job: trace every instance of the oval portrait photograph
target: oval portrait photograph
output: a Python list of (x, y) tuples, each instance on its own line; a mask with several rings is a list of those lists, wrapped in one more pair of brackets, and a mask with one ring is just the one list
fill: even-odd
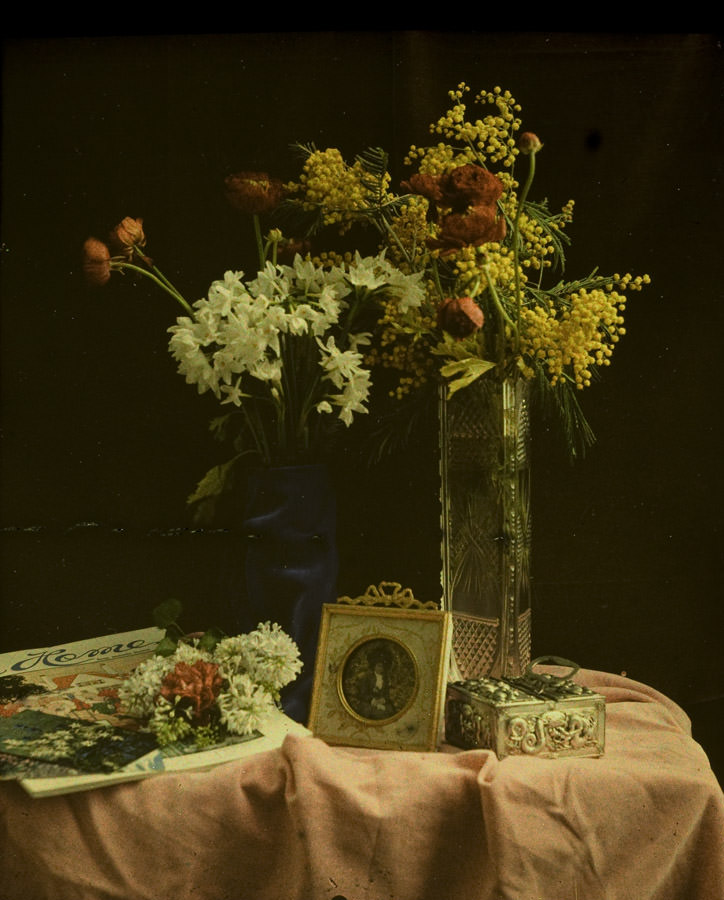
[(350, 651), (341, 668), (339, 686), (341, 699), (350, 712), (359, 718), (380, 722), (398, 717), (411, 705), (416, 695), (418, 684), (417, 671), (414, 657), (403, 644), (388, 638), (371, 638), (356, 644)]

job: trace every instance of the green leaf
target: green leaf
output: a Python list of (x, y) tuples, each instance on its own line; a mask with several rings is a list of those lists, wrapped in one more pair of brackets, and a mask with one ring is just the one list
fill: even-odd
[(170, 598), (153, 609), (153, 619), (158, 628), (166, 629), (175, 624), (180, 616), (183, 608), (181, 602), (174, 598)]
[(232, 418), (232, 414), (228, 414), (212, 418), (209, 424), (209, 429), (216, 440), (222, 441), (226, 439), (227, 435), (227, 431), (229, 423)]
[(218, 643), (221, 640), (227, 635), (219, 628), (214, 626), (208, 629), (201, 637), (198, 645), (200, 649), (212, 651)]
[(161, 642), (157, 646), (155, 652), (156, 655), (165, 657), (172, 656), (175, 652), (178, 646), (176, 641), (168, 637), (164, 637)]
[(441, 374), (450, 380), (448, 384), (448, 396), (452, 396), (458, 391), (468, 386), (488, 371), (495, 367), (495, 363), (475, 357), (469, 357), (467, 359), (451, 362), (441, 368)]
[(223, 493), (227, 489), (231, 472), (240, 455), (237, 455), (230, 460), (222, 464), (215, 466), (208, 471), (200, 481), (195, 490), (188, 498), (187, 503), (192, 504), (208, 498), (217, 497)]

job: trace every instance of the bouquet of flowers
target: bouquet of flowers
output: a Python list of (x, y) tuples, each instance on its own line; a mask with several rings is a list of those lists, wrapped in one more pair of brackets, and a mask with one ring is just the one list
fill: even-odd
[(145, 720), (147, 728), (162, 745), (180, 741), (192, 741), (197, 747), (212, 746), (231, 736), (250, 736), (262, 726), (265, 719), (276, 709), (282, 689), (296, 678), (302, 667), (297, 646), (278, 624), (261, 623), (253, 632), (232, 637), (223, 636), (214, 629), (197, 638), (172, 638), (167, 635), (154, 656), (140, 664), (121, 685), (119, 696), (127, 713)]
[[(146, 277), (177, 301), (185, 312), (170, 328), (169, 348), (181, 374), (202, 393), (211, 392), (221, 404), (221, 414), (212, 419), (211, 430), (218, 439), (230, 439), (235, 452), (231, 459), (207, 472), (189, 502), (213, 499), (225, 490), (237, 461), (250, 454), (263, 465), (286, 465), (317, 461), (335, 425), (350, 426), (357, 415), (367, 413), (371, 374), (364, 354), (371, 337), (368, 328), (388, 301), (404, 312), (424, 302), (422, 273), (404, 273), (388, 260), (384, 250), (372, 256), (329, 254), (322, 260), (302, 257), (276, 227), (263, 237), (260, 216), (273, 210), (284, 193), (281, 184), (262, 173), (242, 173), (226, 178), (227, 197), (235, 207), (253, 217), (260, 267), (255, 276), (248, 280), (241, 271), (229, 271), (212, 283), (207, 296), (191, 304), (157, 267), (147, 253), (143, 220), (126, 217), (104, 241), (90, 236), (84, 245), (84, 267), (87, 279), (98, 286), (106, 283), (115, 271)], [(289, 263), (279, 262), (282, 252), (292, 256)]]
[[(463, 83), (449, 93), (452, 105), (429, 129), (438, 140), (428, 146), (411, 146), (404, 163), (415, 169), (401, 184), (402, 193), (392, 191), (386, 152), (370, 148), (348, 165), (337, 149), (300, 146), (304, 159), (301, 176), (289, 186), (286, 204), (306, 220), (306, 237), (318, 237), (331, 228), (344, 234), (357, 225), (372, 226), (390, 261), (403, 272), (423, 278), (425, 301), (402, 308), (393, 295), (388, 296), (364, 359), (368, 365), (392, 373), (391, 397), (401, 401), (423, 386), (445, 382), (449, 396), (482, 377), (529, 379), (560, 411), (571, 451), (576, 454), (594, 439), (576, 398), (579, 391), (589, 386), (600, 366), (609, 366), (614, 347), (624, 333), (625, 292), (640, 290), (650, 277), (627, 274), (601, 275), (596, 269), (580, 280), (564, 280), (566, 229), (572, 220), (574, 200), (568, 201), (558, 212), (550, 210), (547, 202), (530, 199), (537, 157), (544, 145), (534, 133), (521, 131), (520, 106), (507, 90), (481, 91), (474, 100), (486, 112), (473, 119), (464, 101), (470, 87)], [(556, 282), (546, 285), (546, 275), (558, 272)]]

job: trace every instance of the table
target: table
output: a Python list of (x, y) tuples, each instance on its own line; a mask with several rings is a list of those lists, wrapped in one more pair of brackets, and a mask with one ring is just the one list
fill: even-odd
[(0, 784), (0, 897), (4, 900), (332, 900), (654, 900), (720, 900), (724, 895), (724, 796), (702, 748), (691, 738), (689, 720), (679, 706), (649, 686), (612, 674), (583, 670), (575, 678), (607, 697), (607, 754), (599, 759), (498, 758), (487, 750), (410, 753), (331, 747), (315, 738), (290, 734), (280, 748), (204, 772), (166, 775), (86, 793), (32, 800), (16, 782)]

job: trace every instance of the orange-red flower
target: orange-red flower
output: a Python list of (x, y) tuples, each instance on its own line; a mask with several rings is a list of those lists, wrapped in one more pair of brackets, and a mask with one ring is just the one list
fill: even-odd
[(497, 204), (505, 188), (499, 178), (480, 166), (473, 164), (463, 164), (441, 175), (416, 174), (402, 184), (403, 188), (427, 198), (430, 202), (429, 219), (436, 222), (442, 213), (438, 235), (427, 239), (428, 247), (449, 253), (466, 246), (478, 246), (484, 243), (503, 240), (506, 233), (505, 219), (499, 212)]
[(499, 178), (480, 166), (466, 163), (438, 176), (417, 173), (401, 184), (404, 189), (425, 197), (437, 206), (457, 212), (463, 212), (470, 207), (486, 206), (495, 207), (503, 192), (503, 185)]
[(93, 285), (102, 286), (111, 278), (111, 258), (108, 246), (98, 239), (91, 237), (84, 242), (83, 251), (83, 268), (87, 282)]
[(139, 218), (125, 217), (111, 232), (109, 236), (109, 242), (114, 251), (122, 255), (130, 257), (132, 255), (134, 247), (143, 247), (146, 243), (146, 239), (143, 228), (143, 219)]
[(542, 143), (536, 134), (531, 132), (526, 132), (521, 134), (518, 140), (518, 147), (521, 153), (528, 155), (536, 153), (542, 149), (543, 145)]
[(278, 206), (284, 195), (284, 186), (279, 179), (271, 178), (267, 173), (253, 172), (242, 172), (230, 175), (225, 180), (225, 186), (226, 196), (231, 205), (244, 212), (255, 214), (269, 212)]
[(497, 217), (495, 208), (484, 206), (475, 206), (466, 213), (451, 213), (443, 217), (441, 224), (441, 228), (436, 237), (428, 238), (427, 243), (431, 249), (438, 249), (443, 252), (451, 252), (466, 246), (479, 246), (485, 243), (501, 241), (505, 237), (506, 231), (506, 224), (502, 215)]
[(459, 210), (469, 207), (494, 206), (503, 194), (503, 185), (499, 178), (482, 167), (472, 164), (466, 164), (453, 169), (445, 176), (442, 183), (443, 197), (444, 202), (454, 210)]
[(415, 173), (407, 180), (402, 182), (401, 187), (406, 191), (425, 197), (436, 205), (442, 205), (443, 197), (443, 193), (440, 181), (440, 176), (436, 176), (425, 174)]
[(220, 692), (223, 682), (218, 672), (219, 665), (199, 660), (192, 664), (181, 662), (177, 663), (174, 670), (163, 679), (160, 693), (168, 702), (175, 703), (175, 697), (179, 697), (186, 701), (185, 705), (193, 710), (193, 719), (203, 723), (209, 720), (209, 712)]
[(484, 321), (484, 316), (482, 311), (472, 298), (466, 296), (459, 298), (448, 298), (438, 307), (437, 318), (438, 326), (454, 337), (461, 339), (470, 335), (482, 328)]

